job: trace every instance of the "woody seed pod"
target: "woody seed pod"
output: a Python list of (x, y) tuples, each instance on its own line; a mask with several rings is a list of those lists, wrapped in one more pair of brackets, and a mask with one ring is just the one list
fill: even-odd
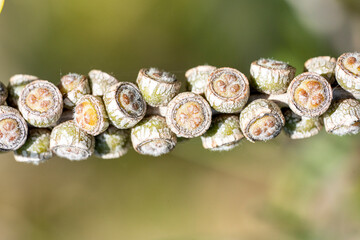
[(188, 87), (190, 91), (201, 95), (205, 93), (206, 85), (207, 85), (207, 81), (210, 75), (216, 68), (217, 67), (206, 65), (201, 65), (203, 66), (199, 66), (189, 69), (185, 74), (188, 83)]
[(284, 117), (279, 107), (273, 102), (269, 100), (263, 99), (259, 99), (252, 102), (246, 106), (243, 110), (240, 115), (240, 128), (245, 137), (251, 142), (260, 141), (266, 141), (275, 138), (280, 132), (285, 123)]
[(137, 152), (141, 154), (155, 156), (159, 156), (167, 153), (171, 151), (175, 146), (177, 142), (176, 136), (170, 129), (167, 125), (164, 117), (158, 116), (151, 116), (145, 118), (135, 126), (135, 127), (131, 129), (131, 140), (134, 148)]
[(306, 61), (304, 65), (304, 71), (307, 72), (313, 72), (318, 74), (325, 78), (330, 84), (334, 83), (335, 79), (335, 74), (336, 58), (331, 57), (327, 56), (321, 56), (317, 57), (311, 58)]
[(258, 60), (251, 63), (250, 72), (251, 76), (250, 81), (251, 86), (261, 93), (274, 94), (278, 94), (285, 93), (289, 84), (295, 75), (296, 69), (288, 64), (284, 62), (271, 59), (266, 59), (262, 58)]
[(75, 73), (69, 73), (61, 78), (59, 86), (59, 89), (63, 96), (64, 107), (71, 109), (71, 108), (75, 107), (76, 104), (80, 98), (87, 94), (90, 94), (90, 88), (88, 80), (86, 76), (77, 74)]
[(199, 136), (206, 132), (210, 126), (211, 122), (211, 109), (207, 101), (201, 96), (191, 92), (184, 92), (179, 94), (171, 100), (167, 107), (166, 121), (171, 130), (179, 137), (191, 138)]
[(130, 146), (130, 129), (119, 129), (113, 126), (109, 126), (109, 128), (104, 132), (100, 134), (95, 137), (95, 149), (94, 154), (98, 157), (104, 159), (113, 159), (118, 158), (126, 154)]
[(8, 96), (8, 91), (5, 85), (1, 82), (0, 83), (0, 105), (3, 105), (5, 102)]
[(90, 83), (92, 95), (97, 96), (103, 96), (108, 89), (109, 88), (114, 85), (118, 83), (119, 81), (112, 76), (107, 73), (103, 72), (99, 70), (91, 70), (89, 73)]
[(219, 68), (212, 72), (208, 80), (207, 86), (205, 92), (205, 96), (212, 108), (219, 112), (224, 113), (235, 113), (240, 111), (244, 107), (248, 100), (250, 93), (249, 84), (248, 80), (244, 74), (235, 69), (229, 68)]
[(38, 79), (38, 77), (30, 75), (17, 74), (17, 75), (12, 76), (9, 81), (8, 90), (8, 96), (7, 101), (8, 105), (9, 105), (16, 108), (18, 107), (18, 100), (21, 93), (27, 84), (33, 81)]
[(351, 93), (353, 93), (356, 98), (360, 100), (360, 54), (359, 52), (356, 52), (352, 53), (345, 53), (340, 56), (337, 61), (335, 69), (335, 73), (336, 79), (340, 86)]
[(146, 104), (138, 88), (133, 83), (125, 82), (120, 82), (115, 85), (109, 88), (109, 90), (105, 93), (104, 98), (104, 103), (110, 120), (113, 125), (120, 129), (125, 129), (133, 127), (137, 123), (145, 116), (146, 110)]

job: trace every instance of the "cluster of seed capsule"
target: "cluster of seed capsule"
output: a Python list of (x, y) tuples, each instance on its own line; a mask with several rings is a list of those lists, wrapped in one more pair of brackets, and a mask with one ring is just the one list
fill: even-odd
[(140, 154), (158, 156), (170, 152), (176, 145), (178, 141), (201, 136), (204, 148), (216, 151), (229, 150), (237, 146), (244, 137), (251, 142), (274, 139), (283, 130), (292, 139), (308, 138), (318, 133), (323, 125), (327, 132), (338, 135), (357, 134), (360, 130), (360, 52), (342, 54), (338, 59), (326, 56), (312, 58), (304, 63), (304, 72), (295, 77), (296, 69), (285, 62), (269, 59), (260, 59), (251, 63), (249, 80), (244, 74), (233, 68), (218, 68), (207, 65), (195, 67), (186, 72), (187, 84), (187, 91), (179, 93), (181, 84), (173, 74), (154, 68), (140, 70), (135, 83), (119, 81), (114, 77), (99, 70), (91, 70), (87, 76), (73, 73), (63, 76), (57, 86), (52, 83), (30, 75), (16, 75), (10, 78), (8, 88), (0, 83), (0, 150), (4, 152), (12, 150), (17, 161), (39, 164), (55, 155), (72, 160), (81, 160), (89, 158), (93, 154), (103, 159), (118, 158), (126, 154), (131, 145)]

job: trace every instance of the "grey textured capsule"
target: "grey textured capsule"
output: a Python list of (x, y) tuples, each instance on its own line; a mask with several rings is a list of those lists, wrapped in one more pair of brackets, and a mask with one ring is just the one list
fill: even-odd
[(18, 106), (18, 100), (21, 93), (27, 84), (38, 79), (38, 77), (30, 75), (18, 74), (13, 76), (12, 76), (9, 81), (8, 90), (8, 96), (7, 101), (8, 105), (17, 108)]
[(97, 96), (103, 96), (108, 89), (109, 88), (114, 85), (116, 85), (119, 81), (114, 77), (105, 72), (99, 71), (101, 70), (91, 70), (89, 73), (90, 84), (92, 95)]
[(202, 65), (190, 69), (185, 73), (186, 79), (187, 77), (188, 89), (192, 92), (202, 95), (205, 93), (206, 88), (208, 79), (211, 73), (215, 70), (216, 70), (216, 67), (207, 65)]
[(345, 53), (340, 56), (337, 61), (335, 69), (335, 73), (336, 79), (340, 86), (351, 93), (358, 99), (360, 99), (360, 53), (358, 52), (354, 52), (352, 53)]
[(69, 73), (61, 78), (60, 80), (59, 89), (63, 96), (64, 107), (71, 109), (75, 106), (78, 101), (85, 95), (90, 94), (91, 92), (88, 80), (86, 76), (74, 73)]
[(304, 71), (307, 72), (314, 72), (324, 77), (331, 84), (335, 82), (335, 74), (336, 58), (328, 56), (318, 56), (320, 57), (316, 57), (308, 59), (304, 64)]
[(119, 129), (111, 125), (106, 131), (100, 134), (95, 137), (95, 149), (94, 154), (98, 157), (104, 159), (113, 159), (121, 157), (127, 153), (130, 146), (130, 129)]

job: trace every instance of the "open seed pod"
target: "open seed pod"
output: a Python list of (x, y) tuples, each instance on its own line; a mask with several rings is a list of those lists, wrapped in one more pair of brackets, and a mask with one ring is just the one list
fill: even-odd
[(103, 96), (108, 89), (109, 88), (114, 85), (116, 85), (119, 81), (115, 78), (107, 73), (103, 72), (99, 70), (91, 70), (88, 75), (89, 75), (91, 92), (92, 92), (92, 95), (97, 96)]
[(207, 84), (208, 79), (210, 75), (216, 68), (217, 67), (206, 65), (202, 65), (189, 69), (185, 74), (185, 75), (187, 79), (188, 86), (187, 86), (190, 91), (201, 95), (205, 93), (205, 91)]
[(12, 76), (9, 81), (8, 90), (8, 96), (7, 101), (8, 105), (17, 108), (18, 106), (18, 100), (21, 93), (27, 84), (38, 79), (38, 77), (30, 75), (18, 74), (13, 76)]
[(317, 57), (311, 58), (306, 61), (304, 65), (304, 71), (307, 72), (313, 72), (318, 74), (327, 79), (330, 84), (334, 83), (335, 81), (335, 74), (336, 58), (328, 56), (321, 56)]
[(119, 129), (111, 125), (106, 131), (100, 134), (95, 137), (95, 149), (94, 154), (98, 157), (104, 159), (113, 159), (121, 157), (127, 153), (130, 146), (130, 129)]
[(79, 99), (85, 95), (89, 94), (91, 93), (89, 84), (88, 80), (86, 76), (74, 73), (69, 73), (61, 78), (60, 80), (59, 89), (63, 96), (64, 107), (71, 109), (71, 108), (76, 107), (75, 106)]
[(353, 53), (345, 53), (340, 56), (337, 61), (335, 69), (335, 73), (336, 79), (340, 86), (351, 93), (358, 99), (360, 99), (360, 54), (359, 52), (355, 52)]

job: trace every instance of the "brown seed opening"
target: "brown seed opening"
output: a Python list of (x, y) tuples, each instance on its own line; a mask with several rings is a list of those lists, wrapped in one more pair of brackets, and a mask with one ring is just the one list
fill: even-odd
[(308, 79), (303, 81), (302, 81), (299, 86), (295, 89), (294, 99), (297, 104), (302, 107), (308, 109), (314, 109), (318, 107), (324, 102), (325, 98), (325, 93), (321, 83), (314, 79)]
[(98, 121), (98, 114), (95, 108), (92, 103), (88, 101), (85, 101), (81, 103), (75, 108), (76, 116), (75, 121), (85, 130), (90, 131), (94, 128), (93, 127), (97, 125)]
[(266, 140), (273, 137), (278, 131), (278, 127), (276, 125), (276, 121), (277, 123), (276, 117), (267, 115), (263, 117), (258, 119), (254, 122), (253, 122), (249, 128), (249, 132), (252, 137), (256, 140)]
[(195, 102), (188, 102), (184, 104), (177, 110), (175, 117), (175, 120), (177, 124), (181, 127), (186, 129), (190, 131), (193, 131), (201, 125), (204, 120), (204, 116), (199, 103)]
[(20, 129), (16, 120), (10, 118), (8, 119), (4, 119), (0, 121), (0, 144), (5, 145), (9, 145), (13, 144), (15, 140), (19, 138), (21, 133), (20, 134)]
[(48, 89), (44, 88), (36, 88), (32, 90), (31, 90), (27, 96), (25, 101), (27, 106), (31, 109), (42, 113), (47, 111), (52, 107), (54, 103), (52, 94)]
[(229, 98), (231, 98), (236, 97), (239, 93), (241, 89), (241, 84), (240, 86), (238, 77), (232, 73), (226, 72), (225, 72), (218, 76), (217, 78), (213, 83), (213, 88), (216, 93), (222, 97)]

